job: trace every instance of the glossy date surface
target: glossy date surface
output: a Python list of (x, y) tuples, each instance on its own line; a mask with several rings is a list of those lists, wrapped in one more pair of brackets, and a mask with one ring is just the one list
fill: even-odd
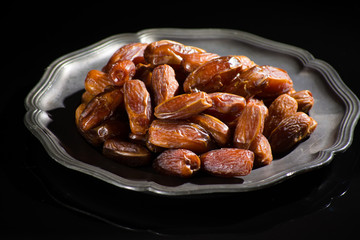
[(187, 149), (193, 151), (197, 153), (201, 153), (206, 151), (210, 149), (210, 136), (206, 130), (197, 124), (186, 121), (178, 120), (154, 120), (151, 124), (149, 131), (149, 142), (154, 145), (165, 148), (182, 148)]
[(128, 115), (131, 131), (132, 133), (142, 135), (146, 134), (151, 122), (152, 114), (151, 102), (150, 95), (145, 86), (144, 82), (137, 80), (131, 80), (125, 82), (123, 89), (124, 89), (124, 99), (126, 111)]

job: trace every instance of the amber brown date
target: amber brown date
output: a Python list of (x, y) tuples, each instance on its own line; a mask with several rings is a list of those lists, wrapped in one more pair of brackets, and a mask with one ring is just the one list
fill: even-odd
[(174, 97), (178, 90), (179, 86), (178, 82), (175, 78), (175, 72), (173, 68), (168, 65), (164, 64), (165, 65), (160, 65), (155, 68), (152, 73), (151, 83), (154, 95), (154, 99), (155, 103), (156, 106), (161, 103), (173, 97)]
[(190, 120), (195, 123), (198, 124), (206, 130), (213, 138), (219, 146), (224, 146), (228, 143), (230, 136), (230, 131), (228, 126), (217, 118), (207, 114), (201, 114), (190, 117)]
[(265, 119), (268, 114), (268, 110), (263, 102), (255, 99), (251, 99), (247, 104), (243, 111), (241, 113), (238, 119), (237, 125), (234, 134), (234, 139), (233, 143), (235, 147), (245, 149), (249, 149), (251, 144), (259, 134), (263, 131)]
[(257, 94), (263, 91), (267, 87), (269, 83), (266, 74), (264, 70), (261, 66), (254, 66), (239, 74), (234, 78), (225, 86), (224, 85), (223, 91), (226, 92), (236, 94), (248, 98)]
[(287, 94), (282, 94), (273, 101), (269, 107), (269, 114), (267, 118), (266, 117), (265, 125), (263, 133), (266, 137), (269, 137), (271, 133), (278, 125), (282, 120), (288, 116), (292, 115), (296, 113), (298, 108), (298, 104), (296, 100), (294, 98)]
[(226, 177), (243, 176), (248, 175), (251, 171), (253, 166), (254, 158), (254, 154), (252, 151), (248, 150), (233, 148), (222, 148), (207, 152), (201, 155), (200, 159), (202, 163), (202, 168), (207, 172), (213, 175), (221, 177)]
[(82, 94), (81, 98), (81, 102), (85, 104), (86, 104), (91, 101), (91, 100), (95, 95), (90, 94), (88, 91), (86, 91)]
[(233, 94), (220, 92), (216, 92), (214, 93), (210, 93), (207, 95), (211, 98), (212, 102), (212, 106), (203, 112), (214, 116), (225, 122), (228, 126), (233, 127), (231, 126), (236, 125), (236, 120), (239, 116), (241, 112), (245, 107), (246, 105), (246, 101), (244, 97)]
[(154, 160), (153, 164), (153, 168), (159, 172), (168, 175), (186, 178), (192, 176), (195, 172), (199, 170), (201, 165), (200, 158), (193, 152), (189, 150), (185, 149), (170, 149), (166, 150), (162, 153)]
[(311, 92), (308, 90), (303, 90), (290, 94), (291, 98), (292, 97), (297, 101), (298, 105), (298, 111), (305, 112), (303, 113), (308, 113), (314, 104), (314, 99)]
[(132, 43), (123, 46), (116, 51), (109, 60), (107, 64), (103, 67), (102, 71), (107, 73), (115, 62), (122, 60), (128, 60), (133, 61), (135, 65), (139, 63), (143, 63), (144, 61), (144, 51), (148, 44), (144, 43)]
[(85, 90), (93, 96), (94, 96), (104, 91), (105, 87), (110, 85), (114, 85), (114, 83), (109, 77), (109, 75), (101, 71), (97, 70), (90, 70), (87, 75), (85, 79)]
[(242, 110), (243, 110), (246, 105), (246, 101), (244, 97), (238, 95), (227, 93), (220, 92), (216, 92), (214, 93), (209, 93), (208, 96), (212, 99), (213, 103), (211, 108), (207, 109), (208, 112), (215, 112), (219, 114), (236, 114)]
[(163, 102), (157, 106), (154, 110), (154, 114), (157, 118), (162, 119), (185, 119), (202, 112), (203, 111), (212, 106), (212, 101), (208, 95), (204, 92), (195, 92), (197, 93), (183, 94), (179, 95), (171, 98)]
[(106, 91), (95, 96), (86, 106), (80, 115), (78, 122), (79, 122), (78, 128), (82, 131), (87, 131), (101, 124), (102, 122), (111, 117), (117, 108), (123, 101), (123, 95), (121, 89), (116, 87), (114, 87)]
[(112, 138), (105, 141), (103, 147), (103, 151), (102, 151), (105, 156), (109, 158), (117, 161), (128, 166), (134, 167), (138, 167), (147, 165), (151, 163), (151, 153), (144, 147), (140, 145), (133, 143), (127, 142), (117, 138)]
[(177, 42), (168, 40), (161, 40), (154, 42), (150, 43), (146, 48), (144, 52), (144, 57), (147, 63), (154, 65), (168, 64), (169, 65), (180, 65), (184, 55), (189, 54), (201, 52), (206, 52), (202, 49), (190, 46), (187, 46)]
[(179, 120), (154, 120), (151, 124), (148, 132), (149, 134), (149, 142), (154, 145), (165, 148), (181, 148), (188, 149), (197, 153), (202, 153), (209, 150), (210, 146), (210, 137), (206, 130), (197, 124), (185, 121)]
[(82, 113), (86, 106), (86, 103), (82, 103), (76, 108), (75, 113), (75, 123), (78, 128), (79, 126), (79, 121), (81, 113)]
[(261, 67), (266, 74), (266, 78), (268, 82), (268, 84), (257, 96), (261, 98), (273, 98), (289, 91), (293, 88), (293, 83), (291, 79), (286, 71), (280, 68), (279, 68), (266, 65)]
[(193, 72), (195, 70), (203, 64), (215, 58), (221, 57), (219, 55), (212, 53), (202, 52), (200, 53), (194, 53), (185, 55), (182, 57), (182, 61), (181, 64), (185, 71), (189, 72)]
[(113, 84), (119, 86), (123, 86), (124, 82), (129, 80), (135, 75), (135, 71), (136, 71), (135, 65), (132, 61), (128, 60), (119, 60), (112, 65), (109, 71), (109, 76), (110, 78), (113, 82)]
[(267, 139), (263, 134), (259, 134), (251, 144), (249, 150), (253, 151), (255, 156), (254, 161), (254, 167), (261, 167), (267, 165), (268, 165), (272, 162), (273, 158), (272, 152), (270, 144)]
[(98, 126), (91, 129), (85, 132), (81, 132), (82, 136), (91, 144), (94, 146), (99, 146), (108, 139), (120, 136), (127, 136), (129, 132), (129, 127), (127, 123), (120, 121), (116, 119), (110, 119), (106, 120)]
[(296, 144), (302, 140), (310, 135), (315, 129), (317, 125), (317, 122), (306, 114), (302, 112), (298, 112), (289, 116), (282, 120), (276, 128), (272, 132), (268, 139), (271, 146), (272, 151), (275, 153), (282, 153), (287, 151), (293, 147)]
[(203, 64), (190, 74), (186, 79), (183, 86), (185, 92), (194, 92), (198, 91), (211, 92), (215, 92), (221, 90), (228, 82), (234, 78), (241, 69), (242, 63), (237, 57), (233, 56), (225, 56), (223, 57), (215, 58)]
[(149, 92), (147, 90), (145, 85), (143, 81), (137, 80), (131, 80), (125, 82), (123, 87), (124, 91), (124, 98), (125, 106), (129, 119), (130, 127), (132, 134), (145, 135), (149, 127), (152, 115), (151, 101)]

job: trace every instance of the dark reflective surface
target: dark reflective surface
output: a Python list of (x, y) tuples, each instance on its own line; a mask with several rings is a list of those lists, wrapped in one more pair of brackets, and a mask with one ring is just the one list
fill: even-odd
[[(49, 157), (40, 143), (23, 125), (24, 108), (23, 101), (26, 95), (41, 77), (44, 68), (57, 57), (119, 32), (134, 32), (144, 28), (169, 26), (158, 21), (156, 27), (141, 21), (133, 23), (132, 27), (122, 27), (117, 24), (99, 26), (95, 32), (93, 26), (97, 21), (85, 17), (89, 12), (94, 14), (95, 9), (81, 8), (67, 12), (68, 20), (59, 20), (63, 13), (46, 14), (47, 19), (54, 21), (55, 29), (45, 30), (39, 27), (42, 22), (29, 22), (28, 47), (21, 47), (22, 55), (12, 55), (9, 61), (13, 63), (5, 80), (9, 79), (1, 105), (1, 132), (5, 142), (3, 145), (0, 171), (2, 224), (0, 235), (2, 239), (25, 238), (50, 239), (181, 239), (187, 238), (194, 239), (292, 239), (341, 237), (345, 239), (357, 232), (357, 219), (360, 212), (360, 149), (359, 126), (356, 129), (352, 146), (344, 152), (337, 154), (331, 164), (315, 171), (297, 176), (275, 186), (259, 191), (234, 194), (223, 194), (176, 198), (143, 194), (121, 189), (81, 173), (63, 167)], [(354, 61), (358, 41), (351, 23), (351, 15), (334, 20), (325, 13), (319, 16), (316, 11), (284, 14), (288, 21), (284, 21), (280, 17), (270, 18), (264, 16), (269, 11), (264, 9), (252, 23), (245, 24), (213, 21), (203, 25), (199, 24), (193, 27), (214, 27), (235, 28), (307, 49), (317, 57), (330, 63), (339, 73), (346, 84), (359, 96), (353, 70), (358, 66)], [(25, 55), (29, 60), (22, 70), (23, 74), (19, 75), (19, 67)], [(184, 22), (175, 21), (173, 27), (181, 27)], [(329, 12), (333, 16), (337, 11)], [(252, 16), (246, 13), (245, 18)]]

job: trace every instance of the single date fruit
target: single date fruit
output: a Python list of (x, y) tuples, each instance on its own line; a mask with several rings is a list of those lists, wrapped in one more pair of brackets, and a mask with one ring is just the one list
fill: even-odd
[(173, 97), (174, 97), (178, 90), (179, 86), (178, 82), (175, 78), (175, 72), (173, 68), (171, 66), (164, 64), (165, 65), (160, 65), (155, 68), (154, 69), (152, 73), (151, 82), (154, 97), (155, 105), (156, 106), (165, 101)]
[(251, 171), (253, 166), (254, 158), (254, 154), (252, 151), (248, 150), (233, 148), (221, 148), (204, 153), (200, 157), (202, 164), (203, 169), (207, 172), (213, 175), (221, 177), (226, 177), (243, 176), (248, 175)]
[(125, 107), (129, 118), (130, 128), (133, 134), (145, 135), (150, 125), (152, 114), (151, 102), (150, 95), (146, 88), (145, 84), (140, 80), (129, 80), (131, 81), (126, 81), (123, 87), (124, 91), (124, 97)]
[(149, 142), (154, 145), (165, 148), (183, 148), (188, 149), (197, 153), (202, 153), (209, 150), (211, 145), (210, 137), (206, 130), (197, 124), (181, 120), (154, 120), (151, 124), (149, 130)]
[(80, 115), (78, 121), (78, 128), (82, 131), (87, 131), (99, 125), (104, 121), (110, 118), (113, 114), (117, 108), (123, 101), (123, 95), (121, 89), (117, 87), (112, 87), (107, 89), (108, 90), (97, 95), (88, 103)]
[(164, 174), (174, 176), (186, 178), (191, 177), (195, 172), (199, 170), (201, 165), (200, 158), (193, 152), (189, 150), (185, 149), (168, 149), (163, 152), (154, 160), (153, 164), (153, 168), (157, 171)]
[(317, 125), (317, 122), (306, 114), (302, 112), (298, 112), (289, 116), (282, 120), (276, 128), (272, 132), (268, 139), (272, 149), (273, 153), (284, 153), (290, 149), (296, 144), (302, 140), (310, 135), (315, 129)]
[(154, 114), (157, 118), (162, 119), (185, 119), (202, 112), (212, 106), (212, 101), (208, 94), (204, 92), (195, 92), (197, 93), (182, 94), (171, 98), (163, 102), (157, 106), (154, 110)]
[(265, 119), (268, 114), (268, 108), (264, 105), (262, 101), (254, 99), (248, 101), (246, 106), (240, 115), (237, 121), (237, 125), (234, 134), (234, 138), (233, 143), (235, 147), (245, 149), (249, 149), (251, 144), (259, 134), (263, 131)]
[(106, 140), (103, 146), (103, 154), (107, 157), (117, 161), (128, 166), (134, 167), (138, 167), (143, 166), (150, 164), (151, 160), (151, 154), (146, 147), (133, 143), (127, 142), (117, 138), (112, 138), (107, 140)]

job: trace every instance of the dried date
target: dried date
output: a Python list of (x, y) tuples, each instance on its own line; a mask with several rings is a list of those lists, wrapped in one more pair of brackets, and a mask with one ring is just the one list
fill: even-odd
[(198, 91), (211, 92), (215, 92), (221, 90), (224, 86), (236, 76), (238, 72), (243, 70), (243, 64), (241, 60), (235, 56), (225, 56), (213, 59), (203, 64), (194, 71), (189, 74), (184, 83), (183, 86), (185, 92), (194, 92)]
[(185, 149), (170, 149), (166, 150), (162, 153), (154, 160), (153, 164), (153, 168), (159, 172), (168, 175), (186, 178), (191, 177), (195, 172), (199, 170), (201, 165), (200, 158), (193, 152), (189, 150)]
[(261, 67), (266, 75), (266, 78), (268, 82), (268, 85), (260, 92), (262, 93), (257, 94), (257, 97), (264, 98), (274, 98), (280, 95), (289, 91), (293, 88), (293, 83), (290, 77), (286, 71), (280, 68), (279, 68), (266, 65), (265, 66), (261, 66)]
[(103, 67), (102, 71), (108, 73), (111, 68), (115, 62), (122, 60), (128, 60), (133, 61), (135, 65), (139, 63), (143, 63), (144, 61), (144, 51), (148, 44), (144, 43), (132, 43), (123, 46), (116, 51), (109, 60), (107, 64)]
[(149, 130), (149, 142), (154, 145), (165, 148), (182, 148), (187, 149), (193, 151), (197, 153), (202, 153), (209, 150), (211, 146), (211, 140), (209, 135), (206, 130), (199, 125), (194, 123), (189, 122), (180, 120), (154, 120), (151, 124)]
[(297, 101), (298, 105), (298, 111), (305, 112), (303, 113), (308, 113), (313, 106), (314, 104), (314, 99), (311, 92), (308, 90), (303, 90), (293, 93), (291, 93), (290, 96), (294, 98)]
[(201, 155), (200, 159), (202, 163), (202, 168), (207, 172), (213, 175), (221, 177), (226, 177), (243, 176), (248, 175), (251, 171), (253, 167), (254, 158), (254, 154), (252, 151), (248, 150), (233, 148), (222, 148), (207, 152)]
[(266, 117), (265, 125), (263, 133), (266, 137), (269, 137), (271, 133), (278, 125), (282, 120), (288, 116), (292, 115), (296, 113), (298, 108), (298, 104), (296, 100), (294, 98), (287, 94), (282, 94), (273, 101), (269, 107), (269, 114), (267, 118)]
[(236, 126), (236, 120), (239, 116), (241, 112), (246, 106), (246, 101), (244, 97), (233, 94), (220, 92), (213, 93), (208, 94), (212, 101), (212, 106), (204, 111), (204, 113), (212, 115), (218, 118), (225, 123), (230, 127)]
[(85, 132), (81, 132), (82, 136), (91, 144), (94, 146), (99, 146), (103, 143), (108, 139), (120, 136), (127, 136), (129, 132), (129, 127), (127, 123), (116, 119), (110, 119), (106, 120), (98, 126), (91, 129)]
[(262, 134), (259, 134), (251, 144), (249, 150), (253, 151), (255, 156), (254, 161), (254, 167), (261, 167), (267, 165), (268, 165), (272, 162), (273, 158), (271, 147), (269, 142), (266, 137)]
[(190, 118), (191, 121), (198, 124), (206, 130), (213, 138), (219, 146), (224, 146), (228, 143), (230, 136), (230, 131), (228, 126), (217, 118), (207, 114), (200, 114), (194, 116)]
[(164, 64), (165, 65), (160, 65), (155, 68), (152, 73), (151, 84), (154, 95), (154, 99), (155, 103), (156, 106), (165, 101), (173, 97), (174, 97), (178, 90), (179, 86), (178, 82), (175, 78), (175, 72), (173, 68), (171, 66)]
[(182, 94), (171, 98), (163, 102), (157, 106), (154, 110), (154, 114), (157, 118), (162, 119), (185, 119), (202, 112), (212, 106), (212, 101), (208, 95), (204, 92), (195, 92), (197, 93)]
[(128, 166), (134, 167), (138, 167), (147, 165), (151, 163), (151, 153), (143, 146), (137, 144), (124, 141), (118, 138), (113, 138), (106, 140), (103, 146), (103, 150), (102, 151), (105, 156), (109, 158), (117, 161)]
[(130, 127), (132, 134), (145, 135), (150, 125), (152, 114), (151, 102), (150, 95), (145, 86), (144, 82), (137, 80), (131, 80), (125, 82), (123, 87), (124, 91), (124, 99), (126, 111), (128, 115), (129, 119)]
[(239, 74), (234, 78), (225, 86), (224, 85), (223, 91), (226, 92), (236, 94), (248, 98), (260, 93), (267, 87), (269, 83), (266, 72), (263, 67), (256, 65)]
[(97, 70), (90, 70), (87, 75), (85, 79), (85, 90), (93, 96), (94, 96), (104, 91), (105, 87), (111, 85), (109, 86), (114, 85), (114, 82), (110, 79), (109, 75), (101, 71)]
[(144, 52), (144, 56), (147, 63), (154, 65), (168, 64), (169, 65), (180, 65), (182, 61), (182, 57), (187, 54), (198, 53), (206, 52), (202, 49), (190, 46), (187, 46), (177, 42), (168, 40), (161, 40), (154, 42), (150, 43), (146, 48)]
[(317, 126), (317, 122), (306, 114), (302, 112), (298, 112), (289, 116), (282, 120), (276, 128), (272, 132), (268, 139), (271, 146), (272, 151), (275, 153), (284, 153), (290, 149), (296, 144), (302, 140), (307, 137), (314, 131)]
[(120, 88), (114, 87), (104, 92), (97, 95), (88, 103), (82, 112), (79, 117), (78, 124), (78, 128), (82, 131), (87, 131), (101, 124), (102, 122), (111, 117), (117, 108), (123, 101), (123, 94)]
[(185, 71), (188, 72), (192, 72), (202, 65), (203, 64), (213, 59), (220, 57), (219, 55), (213, 53), (201, 52), (199, 53), (194, 53), (185, 55), (182, 57), (182, 61), (181, 64)]
[(254, 99), (248, 101), (246, 106), (239, 116), (234, 134), (234, 138), (233, 143), (235, 147), (245, 149), (249, 149), (251, 144), (259, 134), (263, 131), (265, 119), (268, 114), (268, 108), (262, 103), (264, 102)]
[(136, 69), (135, 65), (132, 61), (128, 60), (119, 60), (112, 65), (109, 71), (109, 76), (111, 80), (112, 80), (114, 85), (121, 86), (123, 86), (124, 82), (129, 80), (135, 75)]

